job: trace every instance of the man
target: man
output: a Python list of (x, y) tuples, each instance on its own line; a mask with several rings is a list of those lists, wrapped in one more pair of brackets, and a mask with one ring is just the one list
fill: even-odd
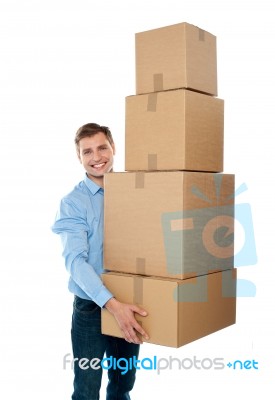
[[(62, 199), (52, 230), (61, 236), (66, 268), (70, 274), (69, 281), (69, 289), (74, 295), (71, 336), (74, 359), (74, 390), (72, 400), (95, 400), (99, 399), (102, 375), (102, 368), (87, 368), (86, 364), (85, 369), (79, 360), (103, 359), (105, 352), (107, 357), (131, 359), (130, 358), (138, 355), (141, 342), (137, 332), (147, 340), (148, 335), (137, 322), (134, 315), (136, 313), (146, 317), (146, 312), (137, 306), (119, 302), (102, 283), (100, 276), (104, 271), (103, 266), (103, 224), (104, 174), (113, 171), (113, 158), (115, 154), (115, 145), (109, 128), (93, 123), (84, 124), (76, 133), (75, 140), (77, 155), (86, 172), (85, 177), (71, 192)], [(119, 369), (110, 368), (108, 372), (107, 400), (130, 399), (129, 393), (134, 386), (136, 369), (129, 370), (124, 376)], [(101, 334), (101, 310), (102, 306), (114, 315), (123, 333), (125, 340)]]

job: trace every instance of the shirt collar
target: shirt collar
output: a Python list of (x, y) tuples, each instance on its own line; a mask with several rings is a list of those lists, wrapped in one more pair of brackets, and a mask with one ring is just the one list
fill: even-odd
[(88, 177), (86, 173), (85, 176), (84, 181), (86, 185), (92, 194), (94, 195), (98, 192), (103, 192), (103, 188), (98, 185), (93, 181), (89, 178)]

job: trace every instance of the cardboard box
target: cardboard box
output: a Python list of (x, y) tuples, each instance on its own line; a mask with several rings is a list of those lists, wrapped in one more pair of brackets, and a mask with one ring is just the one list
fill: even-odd
[(107, 270), (153, 276), (183, 278), (205, 274), (212, 271), (225, 270), (231, 268), (234, 264), (234, 174), (205, 173), (181, 171), (168, 171), (166, 172), (122, 172), (105, 174), (104, 191), (104, 266)]
[(175, 90), (144, 95), (126, 97), (125, 140), (125, 169), (129, 171), (144, 170), (185, 170), (223, 172), (224, 115), (224, 100), (184, 89)]
[(184, 22), (177, 24), (143, 32), (136, 33), (135, 38), (136, 60), (136, 94), (140, 94), (180, 88), (187, 88), (212, 95), (217, 96), (217, 66), (216, 37), (212, 34), (193, 25)]
[[(163, 279), (152, 277), (144, 277), (136, 275), (125, 275), (113, 273), (104, 274), (102, 278), (104, 283), (120, 302), (138, 304), (148, 312), (148, 317), (135, 316), (150, 337), (148, 341), (150, 343), (172, 347), (179, 347), (236, 323), (236, 269), (226, 271), (209, 274), (195, 278), (181, 280)], [(118, 337), (123, 337), (115, 318), (106, 309), (102, 309), (102, 333)]]

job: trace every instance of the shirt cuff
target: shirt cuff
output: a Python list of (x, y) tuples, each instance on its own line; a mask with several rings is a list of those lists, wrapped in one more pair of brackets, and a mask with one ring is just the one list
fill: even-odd
[(93, 301), (97, 303), (101, 308), (103, 308), (107, 301), (114, 297), (112, 293), (105, 287), (102, 287), (102, 288), (98, 294), (93, 299)]

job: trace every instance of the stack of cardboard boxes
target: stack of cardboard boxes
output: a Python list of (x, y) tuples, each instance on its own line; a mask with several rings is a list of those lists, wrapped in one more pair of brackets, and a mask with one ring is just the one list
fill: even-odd
[[(121, 302), (138, 304), (148, 312), (148, 317), (136, 317), (150, 336), (148, 342), (177, 348), (235, 323), (236, 311), (236, 271), (234, 264), (234, 175), (223, 173), (224, 102), (217, 97), (217, 72), (216, 39), (213, 35), (188, 23), (182, 23), (136, 34), (136, 95), (126, 97), (126, 113), (125, 172), (110, 173), (105, 176), (105, 186), (104, 267), (111, 272), (103, 274), (103, 282)], [(102, 333), (122, 337), (121, 332), (113, 316), (107, 310), (102, 310)]]

